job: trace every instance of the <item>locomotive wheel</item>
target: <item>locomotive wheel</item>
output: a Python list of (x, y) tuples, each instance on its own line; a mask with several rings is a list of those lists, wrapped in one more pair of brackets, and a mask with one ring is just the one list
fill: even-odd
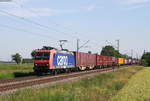
[(58, 73), (58, 71), (57, 70), (53, 70), (52, 73), (53, 75), (57, 75)]
[(71, 71), (68, 67), (66, 70), (66, 73), (70, 73)]

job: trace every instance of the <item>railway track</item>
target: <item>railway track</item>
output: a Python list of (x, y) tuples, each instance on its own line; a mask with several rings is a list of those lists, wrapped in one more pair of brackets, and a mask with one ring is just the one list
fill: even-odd
[[(48, 83), (49, 84), (57, 82), (61, 82), (66, 80), (69, 79), (80, 78), (78, 77), (87, 76), (93, 74), (94, 74), (106, 71), (110, 71), (114, 69), (114, 68), (110, 67), (112, 68), (97, 69), (89, 71), (75, 72), (71, 73), (67, 74), (69, 73), (62, 74), (55, 76), (36, 76), (28, 77), (18, 78), (10, 80), (0, 80), (0, 95), (1, 95), (14, 92), (15, 91), (18, 89), (30, 87), (34, 87), (35, 86), (44, 84)], [(119, 68), (115, 68), (115, 71), (117, 69)]]

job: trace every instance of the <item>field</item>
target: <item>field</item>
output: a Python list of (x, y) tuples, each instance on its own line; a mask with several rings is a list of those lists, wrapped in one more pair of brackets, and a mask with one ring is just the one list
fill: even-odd
[(141, 71), (131, 78), (124, 88), (114, 97), (109, 101), (150, 101), (150, 68), (145, 68), (145, 69)]
[(33, 70), (32, 67), (33, 69), (33, 64), (22, 64), (18, 65), (14, 63), (0, 63), (0, 79), (5, 79), (17, 77), (23, 76), (27, 76), (32, 74)]
[(58, 84), (47, 88), (39, 89), (27, 89), (19, 91), (16, 92), (16, 93), (5, 96), (1, 96), (0, 99), (0, 101), (107, 101), (109, 100), (119, 92), (133, 75), (144, 68), (145, 67), (137, 66), (131, 66), (120, 70), (114, 71), (116, 72), (111, 72), (100, 74), (96, 76), (85, 78), (81, 80), (63, 84)]

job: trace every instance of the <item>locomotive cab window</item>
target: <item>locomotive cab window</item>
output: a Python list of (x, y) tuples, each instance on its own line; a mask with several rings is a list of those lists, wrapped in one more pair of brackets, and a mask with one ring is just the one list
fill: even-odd
[(49, 52), (37, 52), (35, 56), (35, 60), (49, 60), (50, 54)]

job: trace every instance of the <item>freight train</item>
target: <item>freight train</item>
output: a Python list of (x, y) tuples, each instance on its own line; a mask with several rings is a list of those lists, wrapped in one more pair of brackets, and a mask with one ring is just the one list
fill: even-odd
[(106, 56), (95, 54), (81, 52), (77, 52), (63, 51), (51, 48), (42, 48), (44, 49), (39, 49), (34, 52), (34, 68), (33, 68), (35, 73), (49, 73), (56, 74), (60, 72), (64, 72), (77, 71), (83, 71), (89, 69), (100, 68), (104, 68), (112, 66), (126, 65), (139, 63), (138, 62), (138, 60), (134, 59), (117, 58), (115, 57), (110, 56)]

